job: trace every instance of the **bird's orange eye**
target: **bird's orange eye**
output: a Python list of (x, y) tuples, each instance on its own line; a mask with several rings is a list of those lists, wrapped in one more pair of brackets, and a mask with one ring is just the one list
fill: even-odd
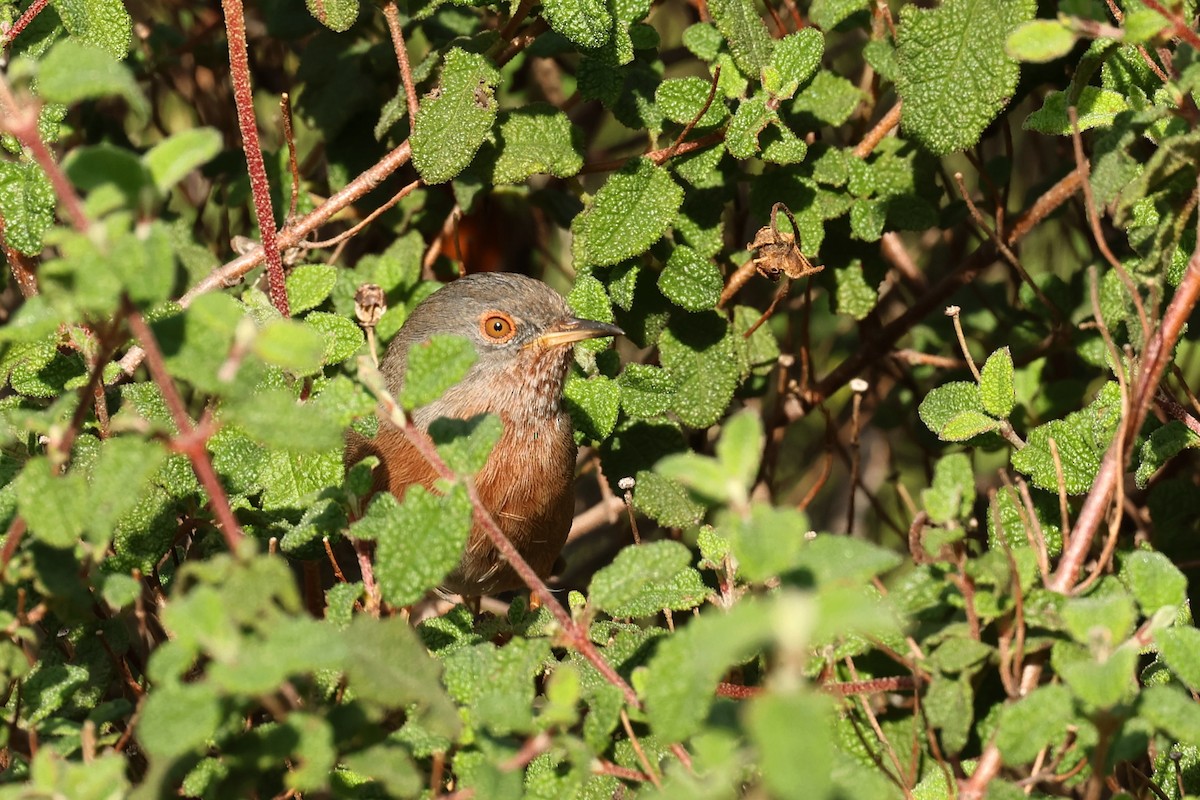
[(515, 332), (515, 324), (509, 316), (501, 312), (493, 311), (485, 314), (481, 320), (481, 330), (486, 338), (496, 343), (504, 343), (511, 339)]

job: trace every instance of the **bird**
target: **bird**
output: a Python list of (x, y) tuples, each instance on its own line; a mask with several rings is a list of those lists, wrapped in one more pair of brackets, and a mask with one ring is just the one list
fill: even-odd
[[(417, 305), (390, 344), (379, 369), (393, 398), (402, 392), (409, 351), (434, 335), (457, 334), (472, 342), (478, 359), (461, 380), (438, 399), (412, 412), (413, 425), (425, 431), (439, 418), (470, 419), (484, 413), (496, 414), (504, 424), (502, 433), (481, 471), (474, 478), (482, 504), (535, 572), (544, 580), (551, 574), (565, 542), (574, 514), (574, 478), (577, 449), (571, 420), (561, 401), (575, 342), (624, 334), (619, 327), (605, 322), (576, 318), (562, 297), (542, 281), (514, 273), (476, 273), (448, 282)], [(379, 457), (374, 486), (401, 498), (409, 486), (420, 485), (432, 490), (439, 476), (387, 415), (379, 413), (377, 435), (369, 439), (351, 431), (347, 436), (346, 463), (350, 466), (369, 454)], [(475, 521), (461, 560), (439, 588), (470, 598), (522, 588), (525, 584), (494, 547), (479, 523)]]

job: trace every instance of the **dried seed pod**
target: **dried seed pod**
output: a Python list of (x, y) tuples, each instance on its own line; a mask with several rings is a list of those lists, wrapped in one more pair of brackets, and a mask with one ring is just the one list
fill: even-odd
[(374, 328), (387, 308), (386, 298), (381, 287), (375, 284), (366, 283), (359, 286), (355, 295), (355, 311), (357, 319), (364, 328)]
[[(782, 274), (793, 280), (822, 271), (824, 266), (812, 264), (800, 251), (798, 226), (792, 213), (783, 202), (777, 202), (772, 208), (770, 224), (759, 229), (751, 243), (747, 246), (754, 254), (753, 260), (759, 275), (776, 281)], [(791, 223), (793, 231), (780, 231), (778, 225), (778, 214), (781, 209)]]

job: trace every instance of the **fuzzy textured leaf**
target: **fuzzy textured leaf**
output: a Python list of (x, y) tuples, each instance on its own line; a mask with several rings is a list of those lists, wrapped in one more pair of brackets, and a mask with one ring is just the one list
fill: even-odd
[(644, 252), (666, 232), (674, 220), (683, 200), (683, 192), (667, 171), (646, 158), (638, 158), (611, 176), (572, 223), (574, 260), (577, 266), (615, 264)]
[(943, 155), (975, 145), (984, 129), (1007, 104), (1014, 91), (1019, 74), (1018, 64), (1005, 53), (1005, 39), (1015, 26), (1032, 18), (1037, 7), (1033, 0), (947, 0), (932, 10), (908, 6), (901, 9), (897, 43), (901, 71), (896, 85), (904, 104), (902, 128), (936, 154)]
[(492, 127), (497, 115), (496, 86), (500, 79), (499, 74), (483, 56), (453, 47), (446, 56), (439, 88), (421, 100), (411, 140), (413, 164), (427, 184), (438, 184), (451, 180), (469, 165)]

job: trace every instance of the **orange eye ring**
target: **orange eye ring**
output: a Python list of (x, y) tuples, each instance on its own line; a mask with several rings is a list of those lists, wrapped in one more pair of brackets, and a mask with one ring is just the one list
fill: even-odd
[(481, 317), (480, 326), (481, 331), (486, 339), (497, 344), (504, 344), (512, 339), (516, 331), (516, 326), (511, 316), (499, 311), (488, 311)]

